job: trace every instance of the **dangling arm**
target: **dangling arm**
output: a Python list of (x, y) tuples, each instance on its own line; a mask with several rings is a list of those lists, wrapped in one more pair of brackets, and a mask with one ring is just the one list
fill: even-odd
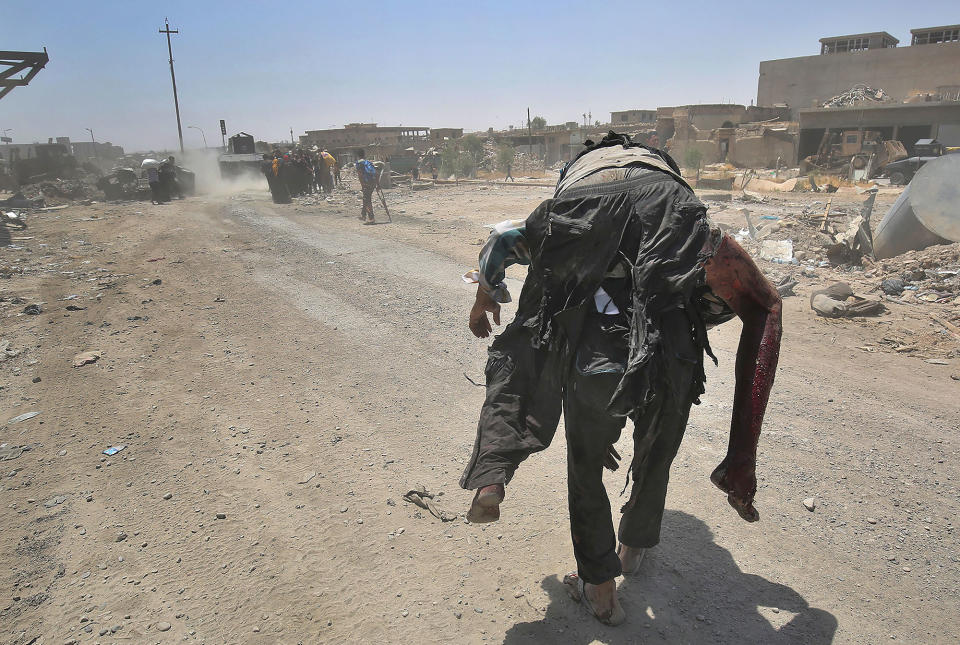
[(470, 282), (479, 282), (475, 301), (470, 311), (469, 326), (473, 334), (479, 338), (487, 338), (493, 329), (486, 314), (491, 312), (494, 324), (500, 325), (500, 303), (511, 302), (511, 296), (504, 282), (506, 268), (514, 264), (530, 264), (530, 256), (524, 235), (523, 220), (508, 220), (495, 226), (479, 255), (480, 268), (465, 275), (464, 279)]
[(713, 483), (728, 494), (728, 501), (743, 519), (752, 522), (760, 518), (753, 505), (756, 488), (756, 454), (762, 423), (778, 363), (781, 334), (781, 300), (776, 290), (764, 276), (748, 254), (729, 236), (724, 235), (714, 256), (705, 264), (707, 286), (728, 304), (743, 322), (735, 369), (736, 379), (733, 410), (727, 455), (711, 476)]

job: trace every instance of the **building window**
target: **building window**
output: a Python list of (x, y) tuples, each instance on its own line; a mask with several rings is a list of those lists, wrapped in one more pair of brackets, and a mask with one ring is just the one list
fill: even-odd
[(863, 37), (858, 38), (854, 38), (825, 42), (822, 47), (822, 54), (838, 53), (869, 50), (870, 42), (869, 38)]
[(912, 45), (932, 44), (954, 42), (960, 41), (960, 28), (955, 28), (951, 29), (935, 30), (913, 34)]

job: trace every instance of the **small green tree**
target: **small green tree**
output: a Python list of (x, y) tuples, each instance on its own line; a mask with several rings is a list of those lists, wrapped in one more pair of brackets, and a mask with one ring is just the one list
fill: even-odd
[(482, 139), (475, 134), (469, 134), (464, 136), (459, 140), (461, 150), (473, 160), (475, 166), (479, 164), (482, 160), (484, 155), (484, 145)]
[(532, 130), (537, 131), (542, 130), (546, 127), (547, 123), (546, 119), (541, 116), (536, 116), (532, 118), (530, 123)]
[(511, 146), (507, 144), (503, 144), (498, 147), (496, 158), (497, 168), (505, 171), (508, 165), (512, 164), (514, 162), (515, 154), (515, 149)]
[[(446, 177), (452, 175), (459, 177), (466, 177), (471, 176), (476, 167), (476, 162), (474, 156), (471, 152), (464, 149), (463, 139), (446, 142), (441, 150), (441, 174)], [(467, 147), (473, 150), (473, 144), (467, 143)], [(481, 141), (480, 152), (482, 155), (482, 143)]]
[(684, 166), (689, 170), (699, 170), (703, 157), (702, 151), (695, 147), (688, 147), (684, 154)]

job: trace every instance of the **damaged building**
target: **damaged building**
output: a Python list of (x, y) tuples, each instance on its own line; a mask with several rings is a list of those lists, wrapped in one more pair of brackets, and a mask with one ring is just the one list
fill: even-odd
[(404, 156), (411, 152), (421, 153), (430, 148), (442, 145), (444, 141), (463, 137), (463, 128), (432, 128), (424, 126), (381, 126), (376, 123), (351, 123), (343, 127), (319, 130), (308, 130), (299, 137), (300, 145), (306, 147), (316, 146), (322, 149), (326, 149), (345, 162), (354, 160), (360, 149), (371, 159), (387, 160), (397, 156)]
[(788, 107), (791, 119), (799, 123), (798, 159), (814, 154), (828, 129), (835, 132), (867, 129), (879, 132), (882, 138), (900, 140), (911, 155), (917, 139), (936, 139), (946, 146), (960, 146), (960, 24), (911, 30), (911, 45), (900, 47), (898, 39), (885, 32), (857, 34), (820, 39), (820, 55), (765, 61), (760, 63), (757, 104)]
[(901, 48), (898, 39), (885, 31), (821, 38), (818, 55), (760, 62), (757, 106), (719, 104), (666, 107), (657, 109), (656, 132), (676, 159), (683, 160), (690, 149), (696, 149), (703, 164), (725, 162), (740, 167), (771, 167), (793, 165), (823, 149), (824, 141), (854, 134), (901, 142), (910, 156), (918, 140), (934, 139), (946, 146), (960, 146), (960, 25), (911, 29), (911, 45)]
[(773, 167), (793, 164), (796, 157), (797, 124), (789, 121), (789, 110), (785, 108), (747, 106), (736, 104), (704, 104), (657, 108), (656, 133), (659, 141), (666, 142), (670, 153), (682, 162), (690, 149), (696, 149), (703, 164), (726, 162), (739, 167)]
[(611, 116), (610, 125), (617, 127), (644, 124), (652, 124), (656, 122), (657, 116), (657, 110), (647, 109), (632, 109), (621, 111), (611, 112)]

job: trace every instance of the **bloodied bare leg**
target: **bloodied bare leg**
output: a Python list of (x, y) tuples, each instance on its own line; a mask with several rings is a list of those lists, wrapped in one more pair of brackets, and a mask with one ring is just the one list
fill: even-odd
[(747, 521), (758, 521), (759, 515), (753, 505), (756, 488), (756, 451), (764, 415), (778, 362), (781, 334), (781, 299), (746, 252), (729, 236), (724, 236), (715, 254), (706, 264), (706, 281), (715, 294), (726, 301), (744, 323), (737, 354), (734, 404), (727, 455), (711, 476), (713, 483), (728, 494), (728, 502)]

